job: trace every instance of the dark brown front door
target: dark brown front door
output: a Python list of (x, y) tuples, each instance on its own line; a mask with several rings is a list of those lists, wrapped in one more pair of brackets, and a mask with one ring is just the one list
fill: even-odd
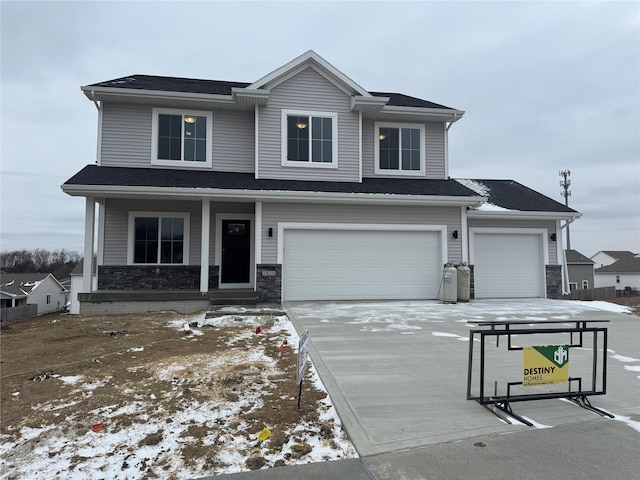
[(221, 283), (230, 284), (246, 284), (250, 283), (251, 241), (251, 222), (248, 220), (222, 220), (222, 236), (221, 245), (222, 249), (221, 268)]

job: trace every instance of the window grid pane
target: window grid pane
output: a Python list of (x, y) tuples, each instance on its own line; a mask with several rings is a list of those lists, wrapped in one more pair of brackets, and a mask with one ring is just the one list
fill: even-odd
[(309, 132), (310, 128), (309, 123), (309, 117), (301, 116), (287, 116), (287, 160), (292, 161), (309, 161)]
[(380, 169), (392, 169), (396, 170), (399, 169), (399, 128), (391, 128), (385, 127), (379, 129), (379, 141)]
[(135, 233), (134, 242), (134, 263), (157, 263), (158, 245), (158, 218), (151, 218), (141, 217), (135, 219), (134, 226)]
[(332, 163), (332, 119), (323, 117), (312, 117), (312, 161), (320, 163)]
[(184, 161), (193, 161), (204, 162), (206, 159), (206, 117), (200, 116), (184, 115)]
[(181, 160), (182, 122), (182, 115), (159, 114), (158, 119), (158, 159), (171, 160)]

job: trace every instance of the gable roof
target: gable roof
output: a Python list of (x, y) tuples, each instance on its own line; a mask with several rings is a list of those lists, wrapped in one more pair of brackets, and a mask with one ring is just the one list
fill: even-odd
[[(0, 285), (0, 291), (11, 296), (18, 297), (28, 296), (43, 280), (50, 276), (55, 280), (52, 274), (48, 273), (4, 273)], [(56, 280), (58, 284), (60, 283)]]
[(488, 202), (476, 208), (474, 212), (468, 212), (472, 215), (481, 216), (507, 214), (511, 212), (546, 212), (576, 214), (572, 216), (581, 216), (577, 211), (513, 180), (458, 179), (457, 179), (456, 180), (481, 196), (488, 197)]
[(62, 185), (62, 190), (71, 195), (84, 195), (99, 191), (101, 195), (112, 193), (122, 196), (127, 191), (140, 194), (175, 195), (204, 198), (209, 197), (244, 199), (268, 198), (272, 200), (290, 201), (296, 197), (326, 203), (336, 198), (342, 201), (377, 201), (389, 203), (395, 200), (408, 200), (442, 202), (451, 202), (462, 205), (480, 204), (484, 199), (454, 180), (393, 178), (363, 178), (362, 183), (351, 182), (303, 181), (296, 180), (256, 179), (253, 173), (114, 167), (88, 165)]
[(607, 266), (605, 266), (595, 269), (595, 273), (623, 273), (640, 274), (640, 256), (635, 256), (626, 256)]
[(148, 103), (150, 96), (163, 96), (163, 102), (178, 102), (176, 93), (193, 103), (189, 108), (201, 108), (212, 102), (222, 108), (244, 108), (258, 104), (265, 104), (269, 94), (269, 89), (288, 79), (306, 68), (313, 68), (351, 96), (355, 110), (378, 111), (384, 107), (403, 107), (429, 109), (435, 109), (440, 116), (445, 115), (455, 121), (464, 115), (463, 111), (400, 93), (369, 92), (336, 68), (314, 51), (310, 50), (252, 83), (235, 81), (213, 80), (135, 74), (95, 83), (80, 87), (91, 101), (122, 101), (121, 97), (126, 97), (137, 102)]
[(604, 250), (598, 252), (591, 257), (591, 258), (595, 257), (598, 253), (603, 253), (615, 259), (620, 259), (626, 257), (632, 256), (636, 255), (633, 252), (629, 251), (618, 251)]
[(566, 260), (568, 264), (586, 264), (593, 265), (595, 262), (579, 252), (568, 248), (565, 252), (566, 256)]

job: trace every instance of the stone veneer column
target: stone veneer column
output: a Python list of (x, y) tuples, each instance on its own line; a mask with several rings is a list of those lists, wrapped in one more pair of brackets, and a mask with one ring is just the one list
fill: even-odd
[(562, 265), (546, 265), (546, 290), (547, 298), (554, 299), (558, 299), (562, 298)]
[(270, 303), (280, 303), (282, 299), (281, 295), (282, 287), (282, 265), (278, 264), (257, 264), (256, 289), (256, 295), (259, 302)]

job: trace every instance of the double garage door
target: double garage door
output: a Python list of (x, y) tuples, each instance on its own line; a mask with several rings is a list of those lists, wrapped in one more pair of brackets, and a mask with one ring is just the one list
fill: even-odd
[(283, 299), (288, 301), (303, 300), (413, 299), (437, 299), (442, 271), (442, 260), (440, 232), (432, 231), (298, 229), (286, 229), (284, 233), (283, 246)]
[(543, 252), (542, 235), (538, 234), (518, 233), (474, 233), (473, 238), (473, 249), (474, 257), (471, 262), (474, 264), (475, 298), (532, 298), (545, 296), (544, 259)]

